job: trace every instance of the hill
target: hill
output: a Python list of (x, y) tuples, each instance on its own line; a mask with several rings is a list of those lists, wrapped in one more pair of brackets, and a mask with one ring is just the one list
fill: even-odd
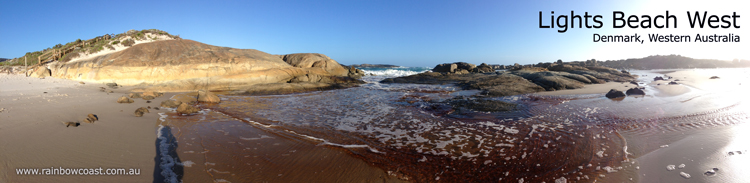
[(610, 60), (599, 63), (600, 65), (614, 68), (635, 69), (668, 69), (691, 68), (722, 68), (745, 67), (750, 67), (750, 60), (741, 60), (727, 61), (712, 59), (697, 59), (676, 55), (657, 55), (641, 58), (614, 60)]

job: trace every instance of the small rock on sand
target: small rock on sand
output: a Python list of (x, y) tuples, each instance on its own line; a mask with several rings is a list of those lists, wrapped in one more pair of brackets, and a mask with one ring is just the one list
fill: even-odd
[(140, 117), (142, 117), (144, 113), (150, 113), (148, 109), (143, 107), (138, 108), (135, 112), (134, 111), (135, 116)]
[(181, 103), (177, 108), (176, 112), (183, 114), (188, 114), (195, 113), (199, 111), (200, 110), (192, 106), (185, 103)]
[(720, 77), (716, 76), (712, 76), (708, 79), (720, 79)]
[(205, 90), (199, 90), (198, 93), (198, 101), (202, 102), (211, 103), (219, 103), (221, 100), (217, 95), (209, 91)]
[(78, 83), (80, 84), (85, 84), (85, 83), (81, 81), (81, 82)]
[(105, 85), (111, 88), (115, 89), (119, 86), (115, 83), (106, 83)]
[(124, 96), (120, 97), (117, 101), (119, 103), (131, 103), (135, 102), (131, 99)]

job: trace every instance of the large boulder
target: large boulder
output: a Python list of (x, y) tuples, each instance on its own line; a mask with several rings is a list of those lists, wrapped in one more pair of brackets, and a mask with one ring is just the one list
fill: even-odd
[(449, 73), (455, 72), (458, 67), (457, 64), (450, 64), (446, 63), (444, 64), (439, 64), (434, 67), (432, 71), (435, 72), (451, 72)]
[(295, 67), (302, 68), (321, 68), (333, 75), (338, 76), (347, 76), (350, 71), (339, 64), (339, 63), (325, 55), (317, 53), (297, 53), (295, 54), (280, 55), (280, 58), (287, 63)]
[(192, 106), (186, 103), (182, 103), (177, 107), (176, 111), (179, 113), (184, 114), (189, 114), (196, 113), (200, 110), (199, 109)]
[(615, 89), (611, 89), (605, 96), (608, 98), (612, 99), (613, 98), (619, 98), (624, 97), (627, 95), (621, 91)]
[(455, 62), (457, 63), (453, 63), (457, 65), (457, 69), (459, 70), (463, 70), (472, 71), (475, 67), (476, 69), (476, 65), (464, 62)]
[(220, 103), (221, 101), (221, 100), (217, 95), (212, 92), (204, 90), (199, 90), (198, 93), (198, 100), (199, 102), (214, 103)]
[(46, 67), (38, 67), (31, 75), (32, 77), (43, 78), (50, 76), (51, 76), (51, 70)]

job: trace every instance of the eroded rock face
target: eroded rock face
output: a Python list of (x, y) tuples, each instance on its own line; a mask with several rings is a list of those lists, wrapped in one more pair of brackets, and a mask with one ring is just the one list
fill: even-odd
[(202, 89), (215, 90), (244, 90), (258, 84), (277, 83), (286, 83), (296, 77), (307, 75), (346, 77), (357, 74), (356, 69), (352, 75), (351, 71), (343, 67), (337, 62), (322, 54), (304, 54), (274, 55), (251, 49), (238, 49), (213, 46), (190, 40), (167, 40), (135, 45), (122, 51), (90, 59), (57, 64), (54, 77), (91, 82), (110, 82), (114, 81), (122, 85), (134, 85), (143, 84), (144, 90), (153, 91), (163, 91), (186, 92)]
[(221, 100), (217, 95), (212, 92), (204, 90), (199, 90), (198, 93), (198, 100), (199, 102), (214, 103), (220, 103), (221, 101)]

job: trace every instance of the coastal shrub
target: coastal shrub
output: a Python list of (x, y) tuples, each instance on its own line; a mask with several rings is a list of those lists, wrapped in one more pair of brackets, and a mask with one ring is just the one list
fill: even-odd
[(119, 42), (121, 41), (117, 40), (110, 43), (113, 45), (115, 45), (121, 43)]
[(115, 48), (111, 45), (105, 45), (105, 47), (111, 50), (115, 50)]
[(74, 52), (69, 53), (63, 56), (63, 57), (59, 60), (63, 62), (67, 62), (71, 60), (72, 60), (72, 58), (78, 57), (80, 53), (78, 51), (74, 51)]
[(121, 44), (124, 46), (128, 47), (134, 45), (135, 43), (136, 42), (132, 39), (128, 39), (124, 41), (123, 40)]

